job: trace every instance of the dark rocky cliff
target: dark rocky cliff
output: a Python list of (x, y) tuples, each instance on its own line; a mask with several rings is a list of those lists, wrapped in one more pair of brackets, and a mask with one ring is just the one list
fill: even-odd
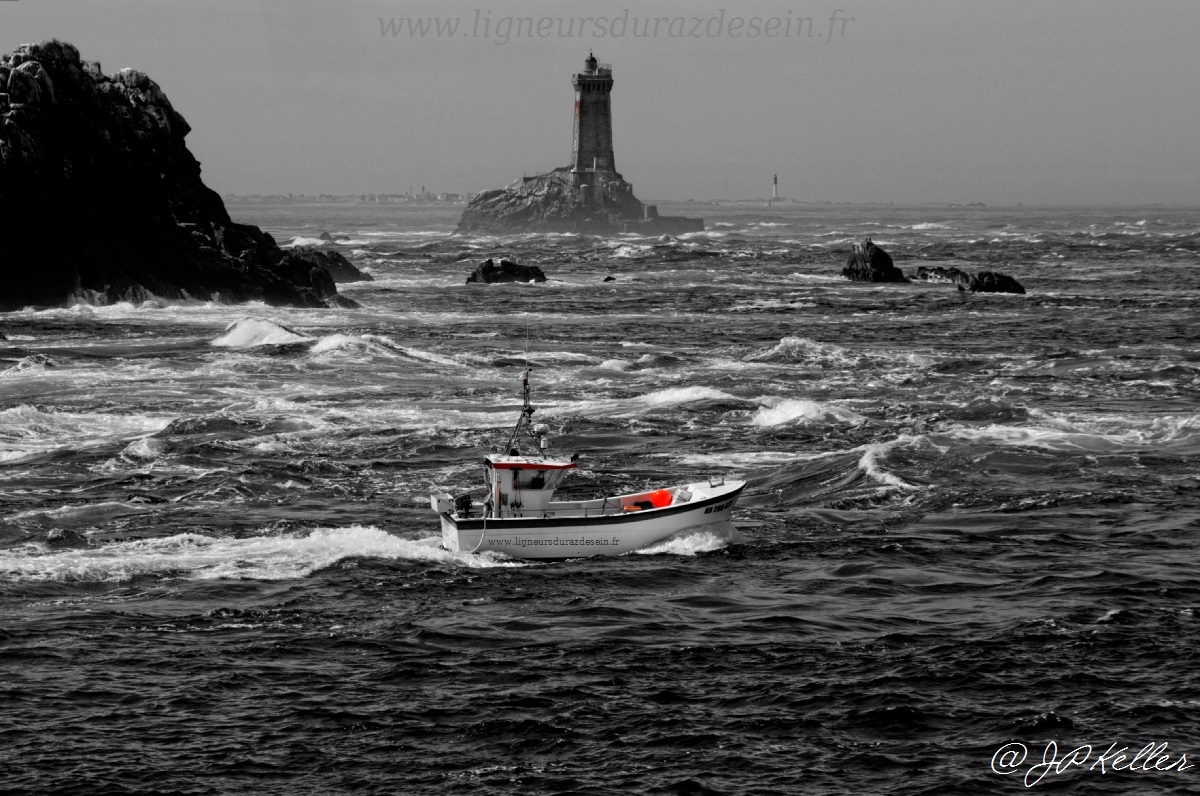
[(0, 311), (29, 306), (54, 306), (77, 302), (143, 301), (151, 296), (239, 302), (259, 299), (273, 305), (311, 307), (355, 305), (339, 295), (330, 274), (305, 252), (288, 253), (258, 227), (233, 223), (218, 195), (202, 183), (199, 164), (183, 142), (191, 128), (154, 81), (132, 68), (105, 76), (97, 62), (82, 62), (75, 46), (50, 40), (22, 46), (0, 59)]
[(329, 273), (336, 284), (363, 281), (375, 281), (371, 275), (357, 268), (344, 256), (338, 252), (330, 249), (322, 249), (311, 245), (293, 246), (289, 253), (293, 256), (301, 257), (306, 261), (322, 267)]

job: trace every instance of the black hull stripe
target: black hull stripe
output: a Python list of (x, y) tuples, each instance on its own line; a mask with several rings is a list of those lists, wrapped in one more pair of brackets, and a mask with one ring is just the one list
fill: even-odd
[[(686, 513), (736, 499), (744, 489), (744, 485), (737, 489), (719, 496), (660, 509), (653, 509), (590, 517), (506, 518), (488, 518), (487, 531), (530, 530), (572, 527), (611, 526)], [(455, 520), (451, 515), (443, 514), (457, 530), (483, 530), (484, 519)]]

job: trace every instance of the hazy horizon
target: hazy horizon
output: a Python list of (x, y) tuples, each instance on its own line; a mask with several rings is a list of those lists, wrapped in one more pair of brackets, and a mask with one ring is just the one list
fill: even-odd
[[(1194, 97), (1192, 34), (1200, 22), (1200, 3), (1165, 1), (1146, 6), (1078, 0), (1043, 5), (1023, 0), (969, 3), (927, 0), (898, 7), (868, 2), (726, 4), (714, 2), (516, 2), (500, 5), (371, 1), (342, 5), (306, 0), (285, 5), (221, 0), (195, 4), (142, 0), (40, 3), (0, 2), (0, 52), (49, 37), (71, 42), (110, 74), (127, 65), (149, 73), (194, 128), (187, 140), (210, 187), (223, 194), (370, 194), (420, 189), (464, 194), (503, 186), (522, 175), (566, 165), (570, 149), (573, 94), (569, 81), (590, 51), (614, 68), (613, 106), (616, 165), (640, 197), (707, 200), (766, 197), (777, 172), (782, 196), (805, 202), (1026, 205), (1196, 205), (1200, 176), (1191, 140), (1200, 118)], [(412, 34), (412, 19), (431, 19), (426, 36)]]

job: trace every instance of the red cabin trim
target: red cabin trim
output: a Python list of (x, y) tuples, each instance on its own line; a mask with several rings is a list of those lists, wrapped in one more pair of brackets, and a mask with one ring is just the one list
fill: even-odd
[(577, 463), (559, 464), (533, 463), (517, 462), (500, 462), (494, 463), (485, 459), (487, 466), (497, 469), (530, 470), (562, 470), (577, 468)]

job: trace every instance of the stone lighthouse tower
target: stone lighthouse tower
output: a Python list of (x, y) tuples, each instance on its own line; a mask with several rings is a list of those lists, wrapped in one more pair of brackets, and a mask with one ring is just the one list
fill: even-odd
[(593, 54), (589, 54), (583, 71), (573, 75), (572, 82), (575, 93), (572, 152), (570, 163), (545, 173), (523, 176), (506, 187), (475, 194), (463, 213), (457, 229), (462, 233), (569, 232), (606, 235), (615, 232), (634, 232), (645, 235), (676, 235), (704, 230), (704, 220), (677, 216), (658, 216), (657, 206), (645, 205), (633, 194), (633, 186), (615, 170), (611, 109), (612, 72), (610, 64), (600, 64)]
[(616, 172), (613, 149), (611, 107), (612, 74), (611, 65), (598, 63), (593, 54), (588, 54), (584, 71), (573, 76), (572, 83), (576, 93), (575, 104), (571, 170), (578, 185), (586, 172), (612, 172), (614, 179), (622, 179)]

